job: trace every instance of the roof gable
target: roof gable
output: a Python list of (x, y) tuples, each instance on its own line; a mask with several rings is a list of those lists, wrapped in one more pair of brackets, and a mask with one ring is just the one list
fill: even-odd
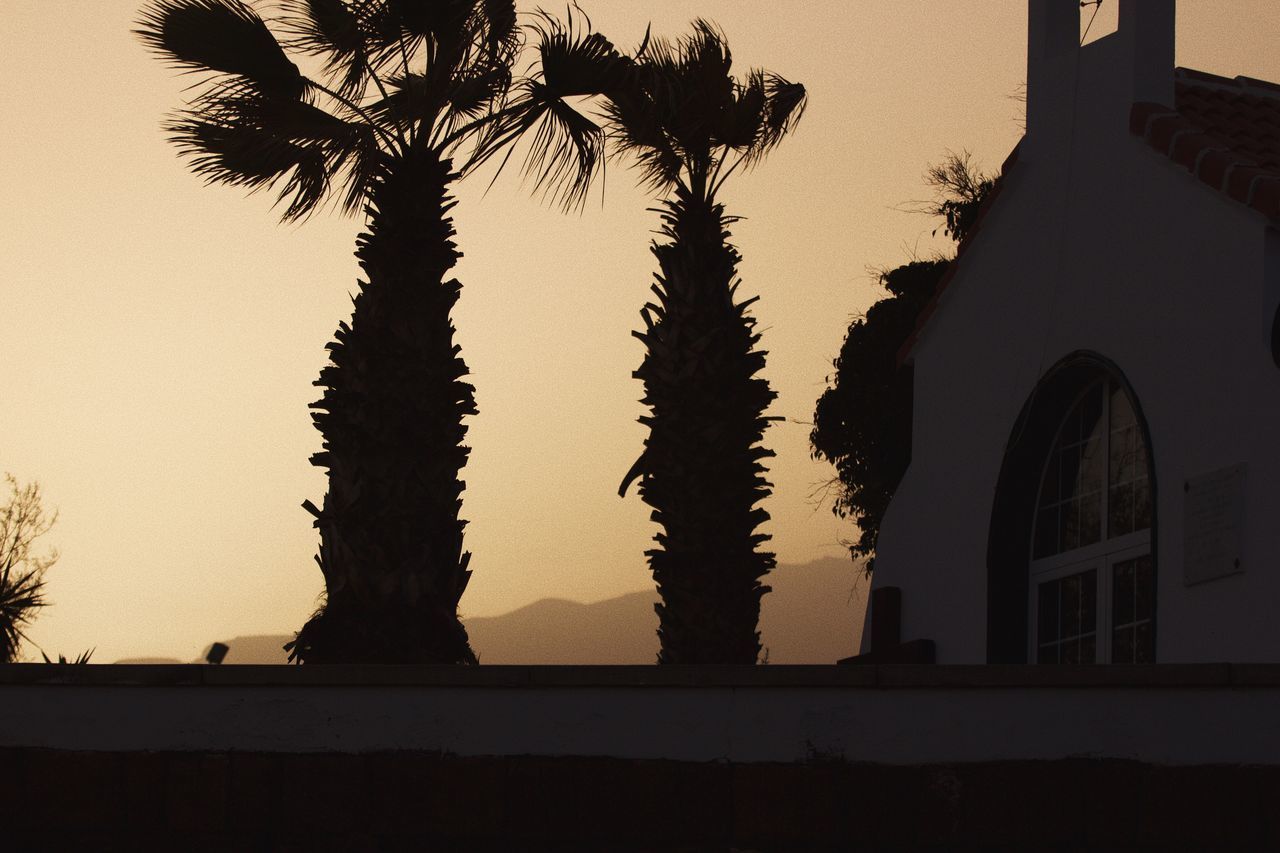
[[(1175, 69), (1175, 107), (1149, 102), (1134, 103), (1130, 111), (1130, 132), (1186, 169), (1203, 182), (1272, 219), (1280, 222), (1280, 84), (1244, 77), (1229, 78), (1185, 68)], [(906, 361), (943, 294), (955, 276), (966, 247), (980, 232), (981, 220), (998, 195), (1004, 177), (1017, 159), (1017, 146), (1003, 165), (1001, 177), (979, 213), (979, 219), (969, 237), (958, 248), (957, 254), (932, 297), (920, 313), (914, 330), (897, 353), (899, 366)]]

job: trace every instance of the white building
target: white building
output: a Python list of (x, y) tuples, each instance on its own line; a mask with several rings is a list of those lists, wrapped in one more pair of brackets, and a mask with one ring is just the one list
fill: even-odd
[[(1119, 30), (1081, 48), (1077, 0), (1029, 0), (1027, 133), (1007, 164), (997, 192), (901, 355), (914, 374), (912, 462), (882, 522), (873, 588), (900, 588), (901, 615), (883, 607), (882, 627), (900, 618), (902, 638), (933, 640), (937, 663), (1280, 661), (1280, 233), (1280, 85), (1174, 69), (1174, 0), (1120, 0)], [(867, 630), (862, 651), (875, 651)]]

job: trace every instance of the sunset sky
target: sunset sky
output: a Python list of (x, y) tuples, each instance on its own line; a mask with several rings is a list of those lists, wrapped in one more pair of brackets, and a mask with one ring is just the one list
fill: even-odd
[[(139, 0), (0, 0), (0, 403), (0, 470), (38, 481), (62, 517), (48, 539), (63, 555), (47, 579), (51, 602), (29, 633), (51, 656), (95, 648), (98, 662), (143, 654), (191, 659), (214, 638), (297, 630), (316, 606), (323, 580), (312, 558), (319, 540), (300, 502), (323, 498), (325, 475), (307, 461), (320, 442), (307, 409), (336, 324), (347, 318), (358, 272), (352, 253), (360, 222), (323, 212), (302, 225), (280, 226), (269, 195), (201, 185), (163, 138), (161, 119), (181, 104), (186, 80), (145, 52), (131, 32)], [(984, 169), (994, 172), (1020, 136), (1021, 104), (1013, 97), (1025, 78), (1026, 0), (651, 0), (580, 0), (598, 29), (629, 50), (651, 20), (655, 34), (678, 35), (699, 15), (723, 27), (740, 69), (761, 65), (809, 88), (809, 109), (798, 129), (754, 173), (734, 175), (721, 197), (733, 215), (745, 295), (754, 295), (780, 422), (767, 433), (775, 495), (766, 503), (779, 562), (794, 564), (841, 553), (853, 526), (833, 517), (820, 489), (833, 469), (809, 459), (807, 425), (850, 320), (878, 297), (872, 271), (944, 249), (929, 218), (903, 209), (928, 195), (921, 173), (951, 150), (969, 149)], [(638, 324), (652, 275), (653, 201), (619, 162), (581, 214), (567, 216), (530, 198), (513, 170), (485, 194), (490, 175), (478, 174), (455, 187), (462, 298), (454, 316), (481, 412), (471, 420), (464, 510), (474, 575), (461, 607), (464, 617), (498, 614), (547, 596), (592, 601), (651, 586), (643, 556), (655, 529), (635, 492), (619, 500), (616, 487), (641, 448)], [(1216, 73), (1280, 80), (1280, 14), (1273, 0), (1180, 0), (1177, 63)], [(1089, 38), (1113, 29), (1117, 3), (1105, 2)]]

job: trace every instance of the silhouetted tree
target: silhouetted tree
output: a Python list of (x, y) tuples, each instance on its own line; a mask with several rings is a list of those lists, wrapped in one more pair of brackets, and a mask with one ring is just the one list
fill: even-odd
[[(546, 89), (565, 96), (600, 95), (602, 129), (617, 155), (635, 157), (645, 183), (660, 195), (661, 240), (652, 246), (659, 265), (652, 301), (643, 307), (645, 357), (635, 376), (643, 381), (649, 414), (639, 419), (651, 429), (642, 453), (623, 480), (620, 495), (639, 477), (639, 492), (662, 529), (647, 556), (662, 599), (658, 606), (661, 663), (755, 663), (761, 648), (757, 628), (761, 596), (770, 589), (759, 582), (775, 564), (773, 554), (756, 550), (770, 536), (755, 531), (769, 515), (756, 505), (770, 493), (761, 460), (774, 454), (760, 445), (769, 418), (763, 414), (776, 395), (758, 374), (766, 362), (747, 300), (737, 301), (739, 252), (729, 241), (732, 222), (717, 195), (731, 173), (761, 161), (799, 121), (806, 99), (804, 87), (757, 69), (740, 80), (731, 75), (731, 55), (722, 32), (703, 20), (694, 22), (692, 34), (674, 43), (647, 37), (634, 56), (622, 56), (607, 39), (571, 17), (567, 25), (543, 18), (540, 71), (522, 85), (536, 105)], [(563, 155), (578, 149), (569, 136), (535, 149), (526, 166), (538, 175), (538, 184), (558, 192), (570, 204), (587, 190), (582, 168), (572, 171), (575, 181), (556, 181)], [(561, 98), (553, 108), (580, 137), (589, 137), (600, 125)]]
[[(513, 0), (277, 0), (279, 41), (261, 17), (242, 0), (153, 0), (141, 18), (139, 34), (148, 45), (185, 70), (204, 74), (194, 97), (167, 129), (196, 172), (213, 182), (257, 188), (279, 184), (284, 220), (303, 218), (336, 192), (345, 213), (364, 212), (367, 221), (355, 251), (368, 281), (360, 281), (352, 321), (340, 325), (318, 384), (325, 390), (313, 417), (325, 441), (311, 462), (328, 470), (329, 484), (322, 508), (304, 504), (316, 517), (327, 600), (291, 643), (291, 659), (301, 662), (476, 663), (456, 608), (470, 576), (459, 515), (464, 484), (459, 475), (468, 458), (463, 419), (477, 412), (450, 316), (462, 285), (445, 277), (460, 256), (454, 242), (449, 186), (498, 148), (483, 145), (458, 166), (452, 159), (463, 146), (487, 137), (507, 92), (521, 40)], [(285, 50), (320, 60), (320, 80), (302, 74)]]
[[(912, 379), (910, 371), (899, 366), (896, 356), (916, 326), (918, 315), (933, 295), (951, 260), (941, 258), (913, 262), (880, 273), (879, 282), (891, 295), (874, 303), (863, 317), (853, 321), (834, 365), (836, 373), (827, 379), (830, 385), (817, 402), (810, 442), (813, 456), (835, 464), (837, 490), (833, 510), (840, 517), (852, 517), (859, 527), (859, 538), (849, 546), (852, 558), (867, 557), (866, 572), (871, 572), (881, 519), (909, 463), (911, 451)], [(953, 154), (926, 172), (925, 180), (935, 191), (935, 199), (919, 209), (943, 218), (942, 231), (960, 243), (973, 229), (981, 204), (995, 184), (994, 178), (980, 174), (967, 153)]]
[(20, 484), (13, 476), (6, 474), (5, 481), (10, 493), (8, 499), (0, 508), (0, 663), (12, 662), (16, 658), (21, 641), (26, 638), (22, 628), (33, 620), (36, 611), (48, 604), (44, 594), (45, 573), (59, 558), (54, 549), (42, 555), (33, 552), (35, 541), (48, 532), (57, 520), (57, 513), (48, 514), (43, 507), (39, 483)]

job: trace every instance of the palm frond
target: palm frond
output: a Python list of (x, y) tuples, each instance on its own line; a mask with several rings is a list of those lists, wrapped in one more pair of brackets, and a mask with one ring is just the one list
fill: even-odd
[(570, 99), (613, 96), (633, 85), (635, 62), (621, 54), (603, 35), (593, 32), (584, 13), (571, 11), (565, 23), (541, 11), (532, 27), (538, 38), (537, 52), (539, 60), (534, 73), (518, 82), (494, 121), (480, 136), (468, 168), (478, 165), (530, 132), (534, 133), (523, 166), (524, 175), (533, 179), (536, 192), (568, 209), (580, 207), (595, 175), (603, 167), (604, 133), (597, 123), (570, 103)]
[(634, 157), (641, 169), (640, 183), (657, 193), (665, 192), (678, 180), (683, 163), (681, 156), (667, 136), (662, 123), (662, 118), (651, 99), (642, 90), (616, 94), (607, 100), (602, 110), (606, 120), (607, 134), (614, 158)]
[(534, 134), (523, 167), (524, 175), (534, 178), (534, 192), (568, 210), (580, 207), (602, 162), (603, 146), (603, 132), (595, 122), (575, 109), (566, 101), (541, 88), (539, 83), (530, 83), (530, 101), (538, 106), (527, 115), (525, 132), (532, 130)]
[(348, 0), (349, 5), (356, 17), (366, 45), (368, 66), (373, 73), (391, 73), (391, 69), (398, 69), (399, 73), (407, 73), (424, 45), (425, 39), (406, 32), (402, 24), (402, 18), (388, 0)]
[(288, 35), (285, 45), (306, 55), (324, 58), (324, 73), (334, 88), (346, 96), (359, 94), (370, 73), (366, 53), (365, 35), (355, 10), (343, 0), (280, 0), (284, 14), (279, 21)]
[(482, 15), (484, 23), (484, 37), (483, 42), (490, 54), (492, 63), (499, 56), (514, 56), (521, 46), (522, 34), (518, 19), (514, 0), (481, 0), (477, 8), (477, 14)]
[(372, 152), (378, 149), (380, 129), (365, 121), (343, 119), (305, 100), (286, 100), (262, 95), (245, 85), (223, 85), (202, 94), (164, 126), (193, 171), (208, 182), (247, 187), (252, 192), (285, 179), (276, 203), (287, 206), (282, 218), (288, 221), (305, 217), (322, 202), (334, 177), (344, 175), (345, 194), (340, 205), (345, 214), (359, 211)]
[(564, 23), (542, 12), (532, 28), (539, 36), (538, 50), (542, 85), (559, 97), (607, 95), (624, 87), (634, 71), (634, 62), (621, 54), (605, 36), (590, 29), (590, 21), (583, 15), (570, 15)]
[(246, 187), (252, 192), (271, 185), (288, 173), (293, 172), (278, 196), (277, 203), (287, 203), (282, 218), (286, 221), (296, 220), (313, 210), (322, 200), (328, 187), (324, 146), (318, 141), (296, 142), (249, 122), (237, 121), (233, 112), (221, 113), (184, 113), (166, 125), (171, 140), (189, 160), (190, 168), (208, 182)]
[(807, 105), (807, 92), (802, 84), (790, 82), (778, 75), (771, 73), (765, 73), (766, 101), (766, 113), (764, 121), (764, 130), (756, 157), (772, 149), (785, 136), (792, 132), (802, 118)]
[(417, 122), (430, 121), (439, 111), (441, 96), (433, 91), (432, 81), (421, 74), (397, 74), (387, 80), (387, 95), (365, 107), (365, 113), (390, 126), (406, 129)]
[(376, 135), (366, 128), (361, 128), (361, 133), (352, 137), (348, 145), (337, 150), (340, 156), (331, 163), (331, 169), (344, 175), (341, 209), (344, 214), (351, 215), (357, 213), (363, 208), (374, 179), (381, 151)]
[(298, 98), (303, 94), (305, 83), (300, 71), (288, 58), (262, 19), (241, 0), (153, 0), (152, 4), (144, 9), (135, 32), (149, 48), (169, 59), (172, 64), (191, 72), (216, 73), (232, 75), (262, 93), (284, 98)]
[(423, 38), (429, 37), (437, 41), (456, 39), (461, 34), (467, 32), (477, 6), (476, 0), (384, 0), (386, 12), (395, 25), (411, 36)]
[(663, 68), (653, 81), (653, 98), (668, 134), (691, 159), (704, 160), (709, 158), (716, 118), (734, 101), (735, 82), (730, 74), (732, 58), (723, 34), (709, 22), (700, 19), (695, 21), (693, 33), (681, 39), (676, 48), (674, 66)]
[(762, 71), (754, 71), (749, 74), (744, 84), (736, 85), (732, 99), (724, 105), (714, 123), (713, 135), (717, 143), (733, 150), (744, 151), (753, 149), (766, 125), (765, 111), (767, 99), (765, 76)]
[(487, 125), (494, 123), (506, 99), (511, 82), (511, 74), (509, 64), (483, 68), (475, 73), (463, 76), (457, 76), (450, 82), (444, 95), (444, 103), (439, 124), (439, 138), (451, 140), (450, 148), (469, 135), (485, 136)]

